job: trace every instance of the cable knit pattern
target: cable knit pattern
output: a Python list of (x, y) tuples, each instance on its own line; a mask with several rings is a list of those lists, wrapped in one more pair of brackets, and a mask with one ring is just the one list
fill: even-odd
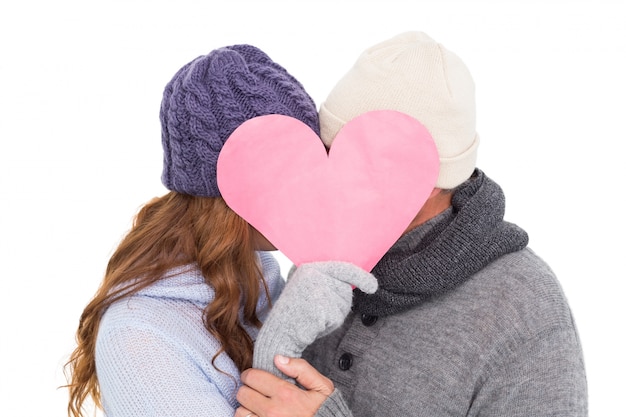
[[(239, 385), (239, 371), (227, 355), (223, 354), (217, 357), (214, 367), (211, 361), (221, 344), (204, 328), (202, 319), (203, 309), (213, 300), (214, 294), (211, 288), (206, 285), (199, 271), (192, 266), (175, 270), (167, 277), (134, 295), (114, 303), (104, 314), (97, 337), (96, 358), (97, 375), (101, 390), (104, 410), (107, 417), (172, 416), (215, 417), (232, 416), (237, 406), (236, 395)], [(260, 257), (272, 299), (276, 299), (284, 286), (278, 264), (270, 254), (261, 252)], [(262, 296), (257, 307), (259, 318), (264, 321), (269, 311), (268, 300)], [(258, 328), (244, 326), (254, 340), (257, 336)]]
[(168, 189), (192, 195), (211, 197), (220, 196), (216, 178), (216, 166), (219, 153), (223, 145), (232, 132), (245, 121), (255, 117), (270, 114), (280, 114), (296, 118), (306, 124), (319, 135), (319, 126), (316, 105), (301, 84), (282, 67), (273, 61), (262, 51), (252, 45), (235, 45), (214, 50), (207, 55), (201, 56), (182, 67), (167, 85), (164, 91), (160, 113), (164, 154), (163, 183)]

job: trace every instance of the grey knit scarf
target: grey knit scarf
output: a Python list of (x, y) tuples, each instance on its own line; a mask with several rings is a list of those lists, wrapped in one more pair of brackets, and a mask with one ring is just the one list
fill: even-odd
[(452, 199), (452, 208), (402, 237), (379, 262), (372, 271), (378, 280), (378, 290), (373, 294), (367, 294), (355, 289), (353, 309), (360, 313), (379, 316), (385, 316), (401, 312), (454, 288), (500, 256), (523, 249), (528, 244), (528, 237), (525, 231), (513, 224), (504, 221), (505, 199), (501, 188), (480, 170), (475, 170), (472, 177), (457, 188)]

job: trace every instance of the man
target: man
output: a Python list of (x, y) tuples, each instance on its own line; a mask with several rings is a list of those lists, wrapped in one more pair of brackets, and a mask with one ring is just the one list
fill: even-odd
[(378, 290), (370, 295), (355, 289), (352, 310), (340, 328), (314, 342), (304, 352), (302, 359), (277, 356), (275, 363), (279, 370), (298, 381), (299, 387), (258, 369), (244, 371), (238, 398), (242, 406), (235, 415), (284, 416), (587, 416), (586, 380), (580, 343), (568, 304), (553, 272), (527, 245), (528, 235), (516, 225), (504, 221), (504, 196), (500, 187), (475, 166), (479, 139), (475, 129), (474, 84), (462, 60), (423, 33), (405, 33), (367, 49), (331, 93), (320, 109), (321, 137), (328, 147), (341, 127), (356, 116), (372, 110), (396, 110), (411, 115), (425, 125), (435, 140), (440, 158), (440, 175), (433, 193), (404, 234), (371, 271), (378, 281)]

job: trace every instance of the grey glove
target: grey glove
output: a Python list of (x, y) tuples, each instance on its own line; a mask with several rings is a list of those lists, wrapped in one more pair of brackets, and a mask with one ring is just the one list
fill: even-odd
[(275, 355), (279, 354), (289, 357), (299, 358), (306, 347), (318, 338), (330, 333), (342, 324), (351, 308), (353, 286), (366, 293), (374, 293), (377, 289), (377, 281), (373, 275), (350, 263), (336, 261), (305, 263), (292, 272), (282, 293), (271, 310), (260, 331), (254, 347), (253, 367), (265, 370), (287, 380), (294, 382), (276, 368), (273, 361)]

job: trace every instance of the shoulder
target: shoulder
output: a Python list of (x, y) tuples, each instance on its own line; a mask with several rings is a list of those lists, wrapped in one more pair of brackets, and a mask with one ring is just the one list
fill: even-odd
[(503, 256), (497, 259), (483, 269), (482, 274), (488, 274), (505, 276), (519, 283), (524, 287), (530, 288), (534, 287), (547, 289), (550, 288), (554, 290), (558, 285), (555, 274), (546, 262), (541, 258), (531, 249), (527, 247), (521, 250)]
[(531, 338), (544, 331), (557, 328), (575, 329), (570, 309), (566, 297), (556, 276), (548, 264), (530, 249), (526, 248), (520, 251), (508, 254), (496, 260), (475, 275), (456, 291), (457, 301), (471, 303), (476, 313), (488, 320), (491, 319), (501, 324), (497, 327), (514, 329), (521, 338)]
[(400, 326), (413, 336), (432, 333), (434, 338), (443, 327), (456, 338), (470, 340), (483, 345), (487, 339), (495, 346), (502, 343), (511, 345), (522, 344), (553, 331), (562, 331), (574, 337), (577, 332), (567, 300), (555, 275), (549, 266), (529, 248), (503, 256), (476, 273), (468, 280), (454, 289), (405, 312), (390, 317), (388, 321), (393, 322), (396, 327)]
[(214, 357), (221, 349), (221, 343), (203, 327), (203, 309), (192, 302), (179, 299), (157, 298), (144, 295), (134, 295), (118, 301), (111, 306), (102, 317), (96, 340), (96, 361), (99, 375), (112, 381), (122, 375), (127, 382), (133, 381), (146, 372), (144, 368), (149, 365), (159, 369), (154, 378), (174, 378), (182, 380), (194, 380), (203, 386), (210, 382), (216, 385), (221, 392), (229, 392), (233, 389), (230, 375), (238, 376), (238, 370), (230, 358), (224, 354)]
[(180, 293), (184, 291), (191, 293), (203, 289), (203, 285), (195, 285), (193, 289), (188, 288), (193, 285), (188, 281), (186, 290), (184, 284), (174, 286), (171, 282), (166, 286), (161, 282), (147, 288), (139, 293), (126, 297), (115, 302), (106, 310), (101, 319), (97, 339), (98, 346), (103, 349), (110, 345), (130, 345), (137, 342), (142, 342), (136, 347), (145, 346), (151, 341), (161, 346), (170, 346), (183, 352), (194, 355), (204, 351), (208, 354), (213, 354), (220, 349), (220, 344), (205, 328), (203, 322), (203, 310), (206, 305), (206, 296), (202, 295), (203, 300), (183, 297)]
[(212, 361), (221, 344), (202, 326), (202, 311), (192, 303), (140, 296), (132, 296), (115, 303), (107, 310), (102, 319), (96, 341), (96, 367), (105, 411), (117, 415), (145, 415), (145, 410), (151, 410), (160, 415), (174, 415), (179, 412), (188, 415), (203, 415), (208, 410), (216, 410), (213, 415), (232, 415), (236, 402), (235, 398), (239, 374), (237, 368), (227, 355), (222, 354), (215, 358), (215, 367)]

